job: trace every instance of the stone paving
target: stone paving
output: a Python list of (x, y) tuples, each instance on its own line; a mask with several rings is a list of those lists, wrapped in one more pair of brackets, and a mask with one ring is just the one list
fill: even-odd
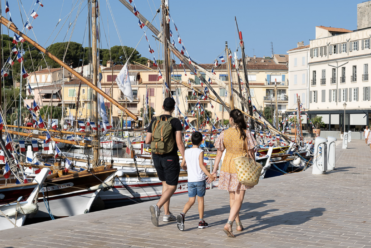
[[(160, 227), (154, 227), (150, 222), (149, 206), (154, 202), (149, 202), (96, 212), (78, 216), (40, 223), (0, 232), (0, 247), (7, 247), (286, 247), (371, 247), (371, 218), (370, 214), (371, 188), (370, 184), (371, 166), (371, 152), (364, 142), (353, 140), (348, 146), (348, 150), (341, 150), (340, 144), (337, 145), (337, 159), (335, 171), (322, 175), (311, 175), (311, 168), (306, 171), (264, 180), (255, 188), (247, 191), (241, 211), (241, 218), (246, 230), (240, 233), (235, 231), (236, 239), (227, 238), (222, 229), (228, 218), (229, 205), (227, 192), (215, 189), (207, 192), (205, 199), (205, 219), (211, 227), (202, 230), (197, 228), (198, 220), (197, 205), (193, 207), (186, 217), (186, 230), (182, 232), (177, 229), (175, 223), (165, 223), (160, 220)], [(187, 199), (187, 195), (172, 197), (171, 209), (174, 214), (180, 213)]]

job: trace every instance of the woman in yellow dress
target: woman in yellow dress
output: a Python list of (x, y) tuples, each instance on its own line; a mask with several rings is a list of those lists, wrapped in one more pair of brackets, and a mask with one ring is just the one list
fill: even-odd
[(224, 227), (224, 232), (230, 237), (234, 237), (232, 229), (233, 222), (236, 221), (237, 226), (236, 231), (242, 231), (243, 227), (240, 221), (239, 213), (244, 197), (246, 189), (251, 188), (241, 184), (238, 180), (235, 164), (233, 159), (239, 157), (244, 156), (247, 154), (255, 160), (255, 156), (254, 147), (258, 144), (248, 129), (244, 117), (241, 111), (237, 109), (235, 109), (230, 112), (230, 116), (229, 120), (230, 128), (222, 132), (215, 142), (215, 146), (217, 149), (217, 154), (215, 160), (213, 173), (216, 174), (220, 160), (225, 149), (227, 150), (222, 163), (219, 178), (219, 184), (218, 188), (222, 190), (226, 190), (229, 192), (230, 204), (230, 213), (227, 224)]

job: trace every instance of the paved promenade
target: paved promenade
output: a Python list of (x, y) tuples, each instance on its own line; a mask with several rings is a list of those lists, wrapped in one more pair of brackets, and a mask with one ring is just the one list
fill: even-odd
[[(222, 229), (228, 218), (229, 205), (227, 192), (215, 189), (206, 193), (205, 219), (211, 226), (206, 230), (197, 229), (198, 220), (197, 205), (186, 215), (186, 231), (179, 232), (175, 223), (163, 223), (160, 219), (160, 227), (156, 228), (151, 223), (148, 209), (153, 202), (144, 203), (36, 224), (0, 232), (0, 247), (169, 247), (323, 247), (371, 247), (371, 153), (363, 141), (354, 140), (348, 146), (348, 150), (341, 150), (341, 146), (337, 145), (337, 170), (323, 175), (311, 175), (311, 168), (304, 172), (264, 180), (254, 189), (248, 190), (241, 211), (241, 218), (246, 230), (239, 233), (235, 231), (236, 239), (227, 238)], [(187, 195), (173, 197), (171, 204), (173, 213), (178, 214), (187, 200)]]

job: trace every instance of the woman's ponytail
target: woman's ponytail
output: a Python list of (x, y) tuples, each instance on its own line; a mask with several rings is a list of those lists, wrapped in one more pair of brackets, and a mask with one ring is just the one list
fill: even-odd
[(230, 112), (230, 116), (233, 120), (237, 127), (240, 133), (240, 138), (243, 140), (247, 139), (246, 138), (246, 133), (247, 125), (245, 121), (244, 117), (241, 111), (237, 109), (235, 109)]

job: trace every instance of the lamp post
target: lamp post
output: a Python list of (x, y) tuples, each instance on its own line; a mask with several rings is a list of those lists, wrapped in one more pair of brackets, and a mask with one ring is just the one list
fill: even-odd
[(347, 104), (346, 102), (343, 103), (344, 111), (344, 118), (343, 122), (344, 120), (343, 126), (344, 124), (344, 128), (343, 132), (345, 135), (345, 117), (346, 119), (345, 115), (346, 111), (345, 113)]

